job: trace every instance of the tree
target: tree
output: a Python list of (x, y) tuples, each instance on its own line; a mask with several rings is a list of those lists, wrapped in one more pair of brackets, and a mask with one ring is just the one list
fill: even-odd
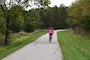
[(90, 11), (89, 13), (90, 9), (90, 5), (89, 7), (90, 3), (90, 0), (85, 1), (87, 0), (79, 0), (74, 3), (76, 4), (73, 4), (70, 8), (69, 17), (68, 21), (67, 19), (69, 25), (74, 28), (76, 28), (77, 27), (86, 31), (90, 31), (90, 27), (89, 22), (90, 24)]
[[(42, 24), (42, 21), (40, 20), (39, 11), (37, 9), (33, 9), (27, 12), (24, 12), (24, 29), (25, 31), (28, 30), (29, 32), (32, 32), (32, 30), (34, 31), (34, 29), (39, 29)], [(26, 29), (26, 28), (30, 28), (30, 29)], [(30, 28), (30, 26), (32, 27)], [(32, 28), (32, 29), (31, 29)], [(31, 30), (31, 31), (30, 31)]]
[(3, 15), (4, 13), (3, 14), (2, 10), (0, 10), (0, 33), (3, 34), (5, 33), (5, 24), (6, 22)]
[(0, 2), (0, 6), (2, 10), (4, 13), (4, 15), (6, 19), (6, 33), (4, 34), (6, 34), (5, 38), (5, 42), (3, 43), (8, 44), (9, 31), (9, 25), (10, 21), (9, 18), (9, 14), (6, 13), (9, 13), (8, 7), (7, 9), (5, 2), (7, 1), (3, 0), (1, 1)]
[(20, 31), (22, 28), (24, 21), (24, 19), (22, 11), (22, 7), (15, 5), (17, 6), (15, 6), (11, 8), (10, 19), (10, 29), (13, 33), (17, 32), (21, 32)]
[(53, 29), (66, 28), (68, 27), (66, 23), (64, 22), (67, 20), (68, 16), (67, 13), (68, 15), (67, 11), (67, 7), (64, 6), (64, 5), (59, 7), (56, 6), (52, 7), (48, 7), (44, 9), (42, 8), (40, 9), (40, 13), (41, 19), (43, 22), (43, 28), (48, 28), (52, 26), (53, 27), (55, 28)]
[[(10, 0), (9, 2), (6, 0), (0, 0), (0, 8), (1, 8), (3, 12), (5, 17), (4, 17), (6, 20), (6, 28), (5, 39), (4, 43), (5, 45), (8, 44), (8, 40), (9, 36), (10, 32), (9, 34), (10, 28), (9, 24), (10, 26), (10, 17), (11, 9), (12, 7), (17, 5), (23, 7), (25, 9), (29, 7), (31, 5), (28, 3), (33, 1), (35, 3), (33, 4), (40, 5), (41, 5), (40, 0), (30, 0), (31, 1), (27, 0)], [(46, 0), (42, 0), (44, 1)]]

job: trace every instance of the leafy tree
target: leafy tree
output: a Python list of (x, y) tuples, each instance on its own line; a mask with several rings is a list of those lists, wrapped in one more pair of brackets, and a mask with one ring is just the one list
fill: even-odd
[(24, 20), (24, 18), (22, 12), (22, 8), (18, 6), (14, 6), (13, 8), (12, 6), (10, 17), (10, 30), (12, 30), (12, 32), (19, 32), (22, 28)]
[(30, 21), (33, 26), (37, 29), (38, 27), (39, 29), (42, 24), (42, 22), (40, 18), (41, 18), (39, 14), (39, 13), (38, 9), (33, 10), (33, 8), (30, 12), (29, 10)]
[(24, 27), (24, 31), (27, 32), (33, 32), (34, 30), (33, 24), (32, 26), (29, 22), (29, 24), (27, 23), (26, 23)]
[(47, 22), (48, 23), (46, 20), (46, 12), (42, 7), (39, 11), (40, 18), (42, 22), (43, 23), (41, 27), (44, 28), (46, 28), (46, 23), (48, 26)]
[(55, 6), (51, 8), (50, 7), (43, 9), (45, 10), (41, 9), (40, 12), (41, 20), (43, 21), (45, 29), (46, 28), (48, 28), (52, 26), (53, 27), (56, 29), (62, 28), (66, 28), (67, 26), (68, 25), (64, 22), (67, 20), (67, 9), (64, 5), (59, 7)]
[(90, 9), (90, 5), (89, 7), (90, 3), (90, 0), (85, 1), (87, 0), (80, 0), (76, 1), (70, 8), (69, 17), (68, 21), (67, 19), (69, 25), (74, 28), (79, 27), (77, 28), (84, 29), (86, 31), (90, 31), (90, 27), (89, 22), (90, 24), (90, 11), (89, 13)]
[(3, 34), (5, 33), (5, 26), (6, 22), (3, 15), (4, 13), (3, 14), (2, 10), (0, 10), (0, 33)]
[[(36, 4), (41, 5), (40, 0), (30, 0), (31, 1), (27, 0), (10, 0), (8, 3), (7, 0), (0, 0), (0, 7), (2, 10), (4, 14), (4, 17), (6, 21), (6, 26), (5, 39), (4, 45), (5, 43), (5, 45), (8, 44), (8, 40), (9, 36), (10, 32), (9, 34), (10, 28), (9, 24), (10, 26), (10, 17), (11, 9), (12, 7), (17, 5), (23, 7), (25, 9), (29, 7), (30, 7), (29, 1), (30, 2), (34, 1), (32, 2), (34, 2), (34, 4), (38, 5)], [(19, 15), (19, 17), (20, 17), (20, 16)], [(18, 19), (17, 18), (17, 20), (18, 20)]]

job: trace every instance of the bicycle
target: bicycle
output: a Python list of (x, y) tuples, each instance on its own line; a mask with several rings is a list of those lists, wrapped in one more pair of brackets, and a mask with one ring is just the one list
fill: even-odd
[(52, 38), (52, 34), (50, 34), (49, 37), (49, 42), (51, 43)]

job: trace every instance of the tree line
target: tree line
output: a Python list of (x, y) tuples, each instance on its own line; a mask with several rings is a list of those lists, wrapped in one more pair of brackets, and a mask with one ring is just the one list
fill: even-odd
[[(24, 0), (23, 4), (22, 2), (22, 5), (20, 1), (22, 0), (14, 0), (18, 3), (16, 4), (14, 4), (14, 1), (12, 4), (12, 0), (10, 0), (11, 2), (9, 4), (9, 8), (8, 6), (7, 8), (8, 4), (6, 4), (4, 0), (3, 0), (1, 1), (0, 2), (1, 6), (0, 4), (0, 35), (4, 35), (5, 37), (5, 39), (4, 44), (8, 44), (8, 41), (10, 33), (17, 33), (21, 31), (29, 32), (33, 32), (34, 30), (41, 29), (48, 29), (49, 27), (53, 27), (54, 29), (69, 28), (75, 29), (77, 30), (81, 30), (79, 31), (83, 30), (89, 32), (90, 30), (90, 24), (89, 26), (90, 20), (90, 5), (89, 7), (90, 2), (89, 0), (85, 1), (87, 0), (76, 0), (72, 5), (68, 7), (64, 6), (64, 4), (61, 4), (60, 7), (54, 6), (55, 7), (51, 7), (47, 6), (51, 3), (50, 2), (49, 0), (44, 0), (44, 3), (43, 0), (39, 0), (41, 1), (38, 0), (38, 4), (37, 4), (36, 0), (35, 1), (37, 5), (40, 8), (35, 8), (28, 10), (27, 9), (28, 6), (32, 6), (28, 4), (28, 0)], [(34, 0), (30, 1), (32, 2)], [(3, 5), (2, 3), (3, 1)]]
[[(24, 20), (25, 18), (24, 18), (24, 14), (22, 13), (23, 12), (23, 10), (26, 10), (28, 7), (31, 7), (33, 4), (39, 7), (47, 7), (49, 3), (49, 0), (0, 0), (0, 14), (1, 16), (0, 16), (0, 22), (1, 24), (0, 24), (0, 35), (5, 35), (5, 40), (4, 40), (4, 44), (7, 45), (9, 40), (8, 39), (9, 39), (9, 35), (10, 35), (10, 30), (11, 32), (19, 32), (21, 29), (25, 29), (27, 31), (27, 28), (25, 29), (25, 27), (23, 27), (24, 26), (24, 24), (26, 25), (28, 25), (28, 24), (25, 24), (25, 20)], [(29, 24), (30, 26), (33, 26)], [(21, 28), (21, 26), (24, 28)], [(37, 17), (37, 16), (36, 16)], [(24, 24), (23, 23), (24, 23)]]
[(90, 32), (90, 0), (75, 0), (77, 1), (73, 3), (72, 6), (69, 7), (69, 10), (67, 22), (71, 28), (72, 28), (79, 31), (80, 32), (82, 30), (88, 32)]
[[(10, 19), (9, 28), (10, 32), (15, 33), (17, 33), (21, 31), (30, 32), (32, 32), (37, 29), (48, 29), (50, 27), (54, 27), (54, 29), (67, 28), (68, 27), (66, 23), (65, 22), (67, 18), (67, 7), (66, 7), (63, 5), (59, 6), (61, 7), (54, 6), (56, 7), (50, 7), (43, 9), (45, 8), (40, 8), (32, 9), (28, 11), (23, 10), (22, 7), (18, 6), (11, 7), (13, 8), (10, 10), (9, 16), (10, 14), (9, 19)], [(2, 30), (4, 27), (6, 26), (2, 26)], [(3, 23), (3, 19), (1, 22)], [(5, 32), (3, 30), (0, 31)], [(3, 17), (2, 17), (0, 18), (5, 18)]]
[[(26, 11), (28, 10), (25, 10), (25, 7), (20, 6), (22, 5), (18, 6), (20, 5), (14, 5), (13, 6), (11, 5), (13, 4), (9, 5), (13, 7), (10, 8), (8, 8), (7, 9), (6, 4), (5, 5), (1, 5), (0, 14), (0, 24), (1, 22), (0, 27), (0, 34), (1, 34), (5, 35), (5, 42), (3, 43), (8, 44), (8, 41), (10, 33), (17, 33), (21, 31), (29, 32), (33, 32), (34, 30), (41, 29), (47, 29), (52, 26), (53, 28), (54, 26), (54, 29), (65, 28), (68, 26), (66, 25), (65, 21), (67, 18), (67, 12), (66, 8), (67, 9), (63, 4), (59, 7), (55, 6), (56, 7), (49, 7), (47, 3), (48, 2), (44, 3), (47, 5), (40, 4), (44, 6), (43, 7), (34, 9), (34, 8), (30, 10)], [(24, 4), (27, 3), (26, 1)], [(25, 6), (27, 6), (26, 4)]]

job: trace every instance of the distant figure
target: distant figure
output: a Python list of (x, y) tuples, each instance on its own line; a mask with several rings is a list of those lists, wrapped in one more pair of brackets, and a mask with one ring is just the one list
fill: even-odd
[(50, 27), (49, 30), (48, 34), (49, 32), (49, 42), (51, 42), (52, 36), (54, 33), (54, 31), (52, 27)]

